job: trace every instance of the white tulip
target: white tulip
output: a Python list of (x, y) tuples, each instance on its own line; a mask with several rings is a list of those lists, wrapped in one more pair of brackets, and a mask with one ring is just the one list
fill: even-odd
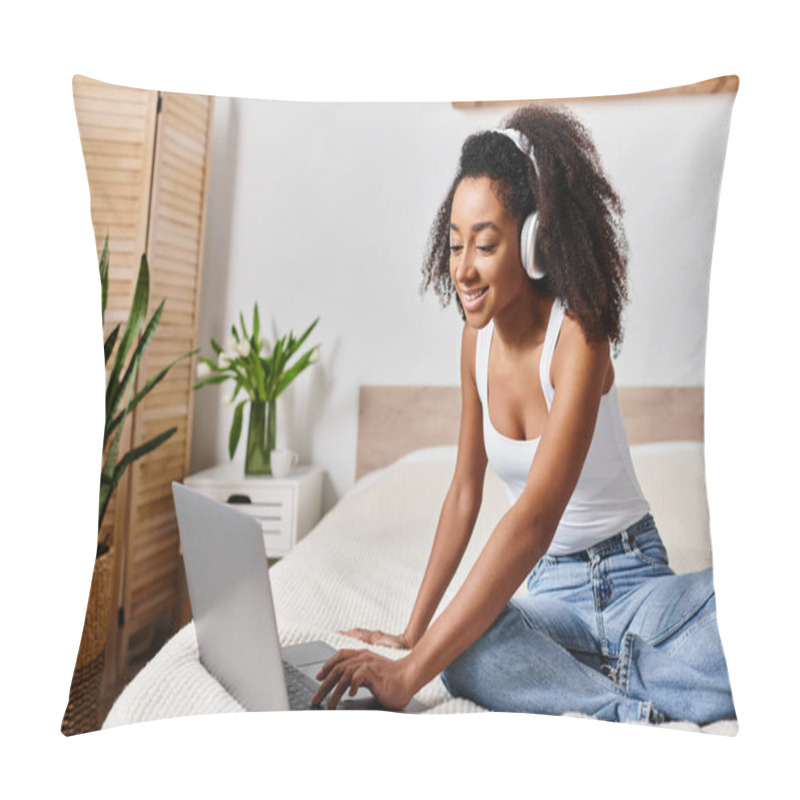
[(218, 367), (221, 369), (225, 369), (229, 367), (231, 362), (230, 363), (229, 357), (224, 353), (220, 353), (218, 360)]
[(229, 351), (236, 351), (237, 347), (237, 341), (235, 337), (231, 334), (228, 338), (227, 343), (227, 348), (225, 348)]
[(207, 363), (203, 362), (198, 362), (196, 370), (197, 378), (201, 380), (207, 378), (211, 375), (211, 369)]
[(246, 339), (242, 339), (238, 344), (236, 348), (238, 352), (241, 356), (246, 358), (250, 352), (250, 342)]
[(232, 394), (228, 396), (226, 396), (223, 400), (223, 402), (225, 406), (229, 406), (233, 405), (234, 401), (234, 395)]
[(313, 350), (309, 360), (309, 364), (313, 364), (317, 363), (320, 359), (320, 347), (318, 346)]

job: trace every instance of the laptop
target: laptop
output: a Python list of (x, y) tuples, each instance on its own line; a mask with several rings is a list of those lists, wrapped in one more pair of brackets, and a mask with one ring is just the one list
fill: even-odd
[[(260, 521), (230, 505), (217, 501), (174, 481), (172, 487), (187, 582), (201, 663), (247, 711), (277, 711), (311, 709), (311, 699), (319, 686), (316, 676), (322, 666), (337, 651), (323, 641), (316, 641), (281, 648)], [(366, 687), (360, 687), (356, 695), (341, 699), (336, 709), (382, 709), (381, 705)], [(414, 699), (402, 712), (417, 713), (426, 707)]]

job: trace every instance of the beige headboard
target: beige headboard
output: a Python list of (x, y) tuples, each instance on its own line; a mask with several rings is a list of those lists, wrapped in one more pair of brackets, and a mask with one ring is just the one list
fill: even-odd
[[(391, 386), (361, 386), (359, 396), (359, 412), (356, 469), (356, 479), (373, 470), (386, 466), (416, 448), (457, 444), (460, 413), (460, 389), (456, 387)], [(630, 444), (676, 440), (703, 441), (703, 419), (704, 391), (702, 387), (619, 387), (618, 392)]]

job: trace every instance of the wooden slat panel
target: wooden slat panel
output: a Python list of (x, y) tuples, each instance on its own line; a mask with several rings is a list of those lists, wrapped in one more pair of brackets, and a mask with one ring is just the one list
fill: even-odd
[(73, 93), (78, 99), (89, 98), (99, 98), (124, 103), (139, 103), (144, 105), (148, 103), (153, 92), (146, 90), (109, 84), (85, 76), (75, 75), (73, 79)]
[[(76, 115), (91, 197), (90, 209), (99, 259), (107, 235), (109, 239), (109, 290), (105, 330), (106, 335), (116, 324), (127, 321), (140, 255), (145, 251), (148, 223), (150, 187), (155, 137), (157, 93), (105, 84), (80, 76), (74, 76), (73, 87)], [(115, 606), (124, 604), (126, 563), (132, 472), (129, 468), (115, 492), (104, 523), (104, 531), (110, 529), (115, 555), (113, 595)], [(124, 659), (120, 661), (121, 646), (126, 640), (113, 623), (109, 628), (104, 689), (114, 698), (119, 689), (118, 676), (124, 673)], [(129, 419), (124, 426), (120, 447), (121, 454), (130, 448), (133, 437), (133, 420)]]
[[(142, 117), (144, 113), (146, 94), (137, 101), (131, 98), (132, 102), (121, 102), (117, 99), (106, 99), (87, 96), (77, 96), (75, 103), (76, 109), (83, 115), (95, 115), (103, 121), (112, 117), (122, 116), (135, 117)], [(102, 122), (98, 124), (106, 124)]]
[(164, 187), (172, 189), (177, 186), (191, 193), (196, 194), (202, 192), (203, 188), (202, 175), (194, 176), (185, 171), (181, 171), (169, 163), (163, 164), (163, 171)]
[[(415, 387), (365, 386), (360, 388), (356, 476), (357, 480), (368, 472), (386, 466), (405, 454), (418, 448), (457, 444), (461, 403), (459, 387)], [(661, 441), (682, 440), (703, 441), (703, 387), (619, 387), (618, 392), (630, 444)]]
[(176, 173), (183, 175), (190, 180), (197, 180), (202, 184), (204, 180), (204, 173), (202, 167), (181, 157), (181, 156), (173, 151), (166, 151), (163, 155), (163, 163)]
[[(158, 122), (151, 195), (147, 251), (151, 272), (151, 310), (165, 297), (159, 329), (150, 344), (138, 378), (140, 385), (176, 358), (196, 347), (201, 254), (205, 214), (211, 122), (213, 105), (210, 97), (185, 101), (183, 97), (164, 92)], [(134, 467), (132, 480), (131, 537), (129, 542), (126, 598), (129, 620), (128, 636), (167, 611), (177, 612), (183, 589), (177, 530), (170, 483), (184, 478), (189, 462), (194, 359), (179, 362), (147, 397), (136, 412), (135, 440), (140, 443), (174, 426), (178, 432)]]
[(163, 614), (165, 609), (174, 608), (180, 599), (179, 588), (179, 571), (175, 569), (160, 574), (157, 579), (144, 586), (137, 586), (131, 594), (130, 615), (130, 625), (138, 630), (144, 627), (155, 619)]
[(190, 245), (190, 239), (179, 229), (165, 220), (161, 222), (164, 230), (161, 238), (155, 237), (153, 243), (154, 249), (157, 249), (157, 258), (169, 259), (180, 263), (189, 258), (193, 264), (199, 255), (199, 245)]

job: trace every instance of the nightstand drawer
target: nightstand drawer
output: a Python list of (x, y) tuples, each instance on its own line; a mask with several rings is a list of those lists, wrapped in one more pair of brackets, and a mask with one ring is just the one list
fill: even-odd
[(292, 542), (292, 533), (294, 529), (294, 488), (285, 486), (265, 487), (247, 487), (248, 491), (244, 492), (240, 486), (204, 486), (199, 490), (204, 494), (221, 502), (229, 503), (238, 510), (255, 517), (260, 521), (264, 537), (265, 547), (268, 555), (282, 555), (290, 549)]
[(220, 502), (228, 503), (239, 510), (258, 519), (261, 524), (266, 553), (270, 559), (280, 558), (288, 554), (297, 542), (317, 524), (322, 514), (322, 469), (312, 466), (300, 466), (292, 469), (288, 475), (282, 478), (267, 476), (245, 476), (240, 465), (229, 463), (207, 469), (186, 477), (184, 481), (186, 486)]

